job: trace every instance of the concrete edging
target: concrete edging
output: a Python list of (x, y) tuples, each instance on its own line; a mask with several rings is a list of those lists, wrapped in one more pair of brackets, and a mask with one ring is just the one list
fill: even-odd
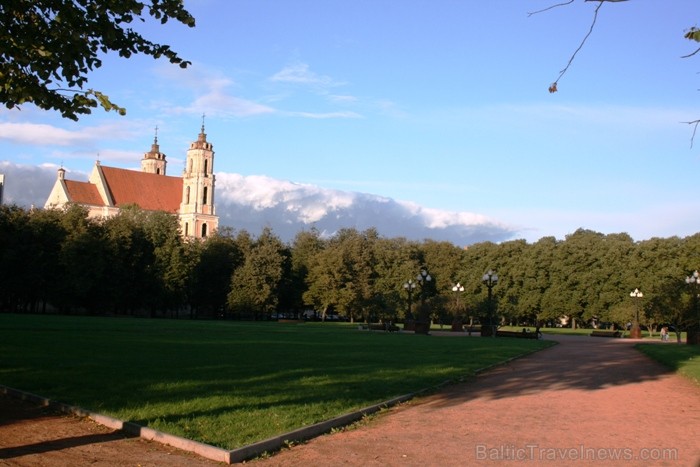
[(267, 452), (277, 451), (290, 442), (304, 441), (329, 432), (333, 429), (348, 425), (378, 411), (412, 399), (416, 394), (409, 394), (401, 396), (346, 414), (245, 446), (231, 450), (224, 449), (166, 433), (131, 422), (126, 422), (112, 417), (87, 410), (80, 407), (59, 402), (31, 393), (6, 386), (0, 384), (0, 392), (14, 398), (27, 401), (58, 410), (65, 413), (88, 418), (106, 427), (148, 440), (171, 446), (183, 450), (195, 453), (208, 459), (229, 464), (241, 462), (252, 458)]
[(32, 402), (47, 407), (53, 408), (65, 413), (83, 417), (87, 417), (100, 424), (112, 429), (122, 431), (130, 435), (157, 442), (195, 453), (208, 459), (220, 462), (230, 463), (230, 451), (165, 433), (130, 422), (126, 422), (112, 417), (87, 410), (80, 407), (59, 402), (31, 393), (0, 385), (0, 392), (15, 398)]

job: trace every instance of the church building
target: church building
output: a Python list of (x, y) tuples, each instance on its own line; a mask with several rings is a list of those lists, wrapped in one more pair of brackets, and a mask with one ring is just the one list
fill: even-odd
[(89, 218), (114, 216), (122, 206), (134, 204), (147, 211), (163, 211), (178, 216), (181, 233), (184, 238), (204, 238), (218, 229), (218, 218), (215, 211), (214, 199), (215, 177), (213, 173), (214, 152), (212, 144), (207, 142), (203, 124), (197, 141), (191, 143), (187, 153), (185, 168), (181, 177), (167, 176), (166, 171), (167, 162), (165, 154), (161, 153), (156, 136), (149, 152), (145, 153), (141, 163), (141, 171), (130, 170), (104, 166), (96, 162), (87, 182), (74, 181), (65, 179), (65, 170), (61, 167), (58, 171), (57, 179), (45, 205), (46, 209), (59, 208), (69, 203), (76, 203), (89, 209)]

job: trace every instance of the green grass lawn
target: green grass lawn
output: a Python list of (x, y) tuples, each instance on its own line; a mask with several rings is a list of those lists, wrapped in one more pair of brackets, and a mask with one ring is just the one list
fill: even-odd
[(550, 341), (443, 337), (410, 334), (358, 331), (355, 325), (328, 323), (220, 322), (0, 314), (0, 384), (16, 388), (174, 434), (228, 449), (232, 449), (404, 394), (473, 375), (476, 370), (551, 345)]
[(687, 377), (700, 385), (700, 346), (694, 345), (688, 345), (684, 343), (678, 344), (674, 342), (660, 344), (638, 344), (636, 348), (653, 359), (659, 362), (678, 373)]

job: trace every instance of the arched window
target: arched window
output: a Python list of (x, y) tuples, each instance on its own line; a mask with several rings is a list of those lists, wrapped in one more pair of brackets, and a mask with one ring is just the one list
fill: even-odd
[(187, 186), (186, 189), (185, 204), (189, 204), (190, 202), (190, 186)]
[(204, 161), (204, 174), (206, 175), (208, 172), (208, 161), (206, 158)]
[(160, 170), (158, 167), (156, 170), (156, 174), (160, 174)]
[(203, 190), (202, 204), (205, 205), (207, 204), (207, 201), (208, 187), (204, 187)]
[(189, 223), (186, 222), (185, 224), (184, 235), (185, 237), (189, 236)]
[(201, 237), (204, 238), (207, 236), (207, 224), (205, 223), (202, 224), (201, 233)]

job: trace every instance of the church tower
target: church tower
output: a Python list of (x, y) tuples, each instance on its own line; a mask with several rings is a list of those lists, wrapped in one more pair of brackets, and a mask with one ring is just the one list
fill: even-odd
[(141, 162), (142, 172), (144, 172), (162, 175), (166, 175), (166, 167), (167, 163), (165, 154), (161, 153), (159, 148), (157, 134), (158, 129), (156, 126), (156, 134), (150, 152), (145, 153)]
[(182, 233), (185, 238), (204, 238), (215, 231), (218, 227), (218, 218), (215, 214), (214, 199), (215, 178), (213, 172), (214, 151), (211, 143), (207, 142), (203, 123), (197, 141), (191, 143), (187, 154), (183, 178), (183, 187), (182, 200), (180, 208), (180, 225)]

